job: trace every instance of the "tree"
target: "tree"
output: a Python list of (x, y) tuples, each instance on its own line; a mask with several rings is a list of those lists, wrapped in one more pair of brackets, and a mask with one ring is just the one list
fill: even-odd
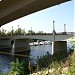
[(11, 34), (10, 30), (9, 32), (8, 30), (7, 35), (10, 36)]
[(13, 26), (12, 27), (11, 34), (13, 37), (14, 31)]
[(43, 31), (40, 31), (36, 34), (43, 34)]
[(19, 28), (13, 33), (16, 35), (24, 35), (26, 33), (25, 30), (24, 30), (20, 28)]
[(31, 30), (28, 30), (28, 34), (35, 34), (35, 32)]
[(1, 30), (1, 35), (6, 35), (6, 30), (4, 29)]

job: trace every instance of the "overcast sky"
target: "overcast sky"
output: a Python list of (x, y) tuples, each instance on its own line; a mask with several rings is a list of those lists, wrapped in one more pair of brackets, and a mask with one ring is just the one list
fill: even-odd
[(32, 26), (32, 30), (36, 32), (41, 31), (50, 33), (49, 32), (51, 33), (53, 29), (53, 19), (55, 22), (55, 28), (56, 32), (63, 32), (64, 30), (64, 24), (66, 24), (66, 30), (67, 32), (71, 32), (75, 31), (74, 28), (74, 16), (75, 18), (74, 11), (74, 0), (64, 3), (62, 3), (62, 4), (51, 7), (35, 13), (31, 14), (27, 16), (25, 16), (21, 18), (9, 23), (2, 26), (1, 28), (3, 28), (7, 30), (8, 31), (10, 31), (12, 29), (12, 25), (14, 29), (17, 29), (18, 27), (18, 25), (23, 29), (27, 30), (26, 31), (26, 32), (31, 29)]

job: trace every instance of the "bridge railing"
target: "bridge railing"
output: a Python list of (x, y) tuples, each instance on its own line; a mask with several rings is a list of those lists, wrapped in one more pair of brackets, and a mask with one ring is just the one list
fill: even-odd
[[(7, 35), (0, 35), (1, 36), (5, 37), (8, 36), (20, 36), (33, 35), (53, 35), (53, 33), (46, 33), (38, 34), (40, 33), (37, 33), (33, 34), (27, 34), (23, 35), (25, 34), (15, 35), (16, 34), (10, 35), (5, 34)], [(75, 32), (59, 32), (54, 35), (71, 35), (75, 36)]]

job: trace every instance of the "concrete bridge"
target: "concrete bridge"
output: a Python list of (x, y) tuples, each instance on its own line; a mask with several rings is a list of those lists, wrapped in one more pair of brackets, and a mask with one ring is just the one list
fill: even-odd
[(30, 14), (44, 9), (50, 7), (55, 6), (53, 5), (58, 5), (65, 2), (69, 1), (71, 0), (1, 0), (0, 3), (0, 26), (1, 26), (7, 23), (22, 17)]
[[(11, 48), (11, 42), (13, 39), (14, 43), (14, 48), (15, 52), (14, 50), (15, 54), (17, 52), (29, 51), (30, 50), (30, 46), (29, 45), (30, 39), (35, 39), (48, 40), (52, 42), (52, 48), (54, 51), (55, 53), (59, 48), (63, 50), (60, 51), (64, 50), (67, 51), (67, 44), (66, 40), (69, 38), (70, 38), (74, 36), (74, 33), (72, 32), (70, 32), (64, 35), (62, 34), (58, 34), (54, 36), (55, 35), (23, 35), (9, 36), (0, 36), (0, 51), (2, 49), (6, 49), (7, 47), (7, 49)], [(55, 37), (55, 41), (54, 39)]]
[[(1, 0), (0, 3), (0, 26), (1, 26), (7, 23), (22, 17), (38, 11), (46, 8), (51, 7), (55, 5), (58, 5), (65, 2), (69, 1), (71, 0)], [(61, 42), (61, 40), (64, 40), (73, 36), (74, 35), (28, 35), (24, 36), (7, 36), (9, 37), (3, 36), (4, 37), (0, 36), (0, 49), (5, 48), (10, 48), (11, 46), (11, 42), (12, 38), (14, 40), (14, 44), (15, 52), (28, 51), (30, 49), (29, 46), (29, 40), (30, 38), (33, 39), (31, 38), (36, 39), (40, 39), (49, 40), (53, 41), (52, 48), (53, 51), (54, 49), (54, 52), (59, 52), (59, 50), (66, 52), (67, 48), (67, 43), (65, 42)], [(24, 46), (24, 51), (23, 49)]]

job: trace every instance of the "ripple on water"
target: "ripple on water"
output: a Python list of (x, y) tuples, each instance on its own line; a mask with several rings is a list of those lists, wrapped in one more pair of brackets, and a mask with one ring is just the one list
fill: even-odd
[(9, 72), (10, 68), (10, 63), (15, 60), (11, 57), (13, 56), (4, 55), (0, 54), (0, 72)]

